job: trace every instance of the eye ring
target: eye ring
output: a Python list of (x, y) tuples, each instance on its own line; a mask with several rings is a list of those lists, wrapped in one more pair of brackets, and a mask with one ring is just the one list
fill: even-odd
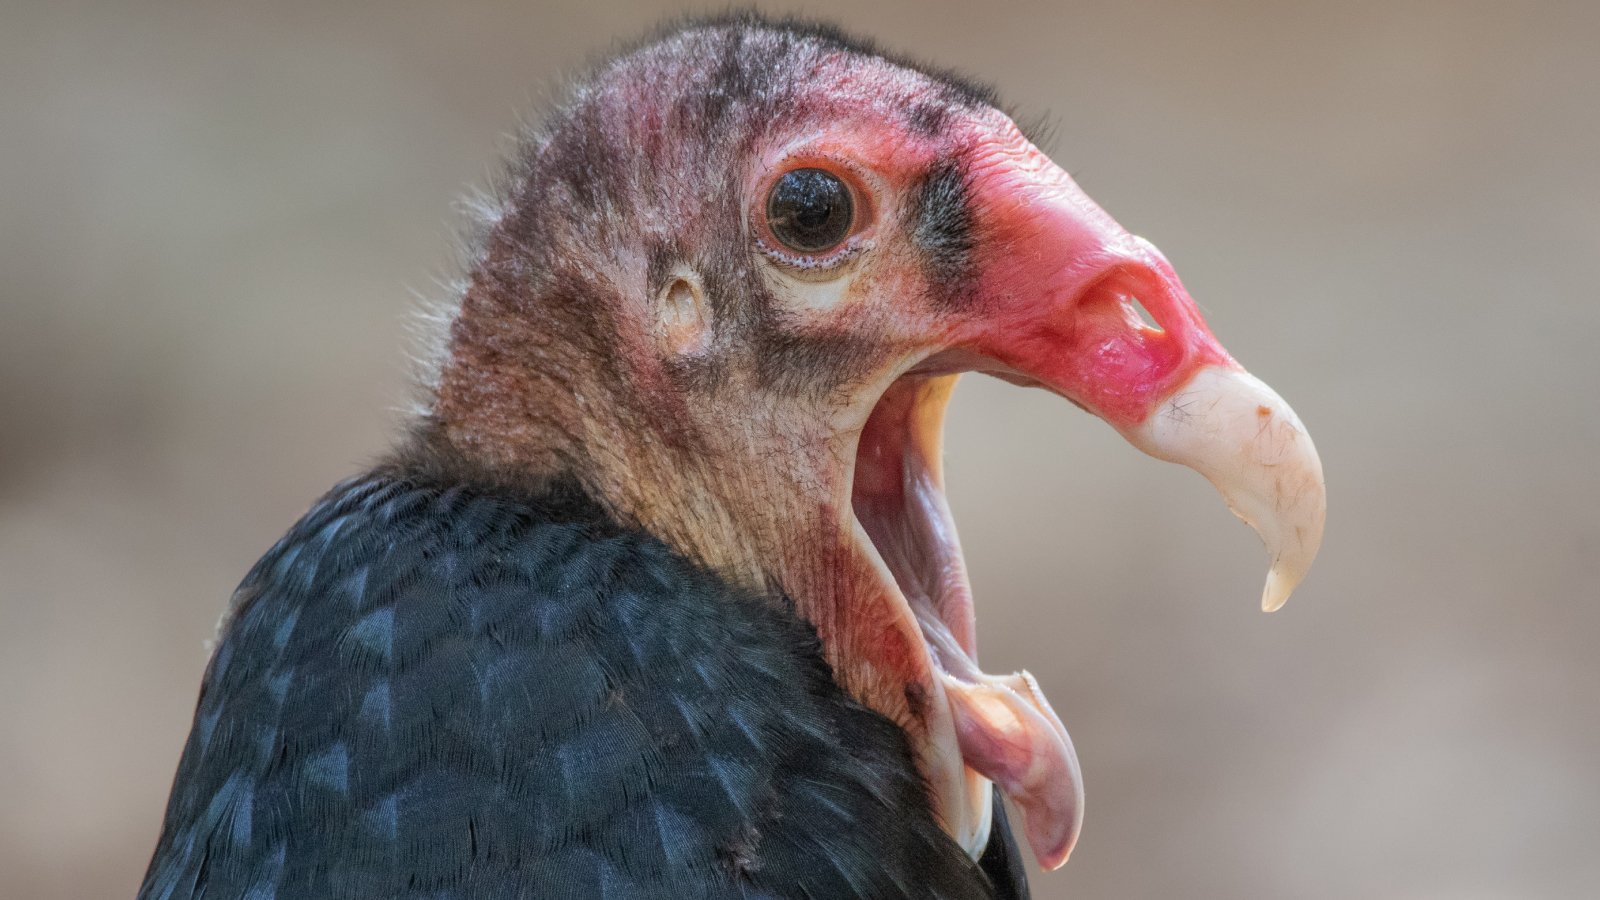
[(827, 169), (814, 166), (802, 166), (787, 170), (775, 180), (769, 189), (764, 207), (766, 229), (778, 243), (791, 252), (808, 256), (826, 254), (843, 244), (856, 229), (857, 205), (851, 189), (846, 181)]
[[(875, 248), (874, 238), (881, 215), (879, 196), (883, 191), (881, 179), (847, 154), (814, 145), (792, 147), (768, 157), (751, 184), (747, 212), (748, 233), (757, 252), (779, 266), (787, 275), (805, 280), (816, 280), (836, 277)], [(848, 230), (843, 239), (820, 251), (801, 251), (786, 245), (769, 224), (768, 203), (774, 189), (788, 173), (805, 169), (820, 170), (843, 184), (849, 194), (852, 213)]]

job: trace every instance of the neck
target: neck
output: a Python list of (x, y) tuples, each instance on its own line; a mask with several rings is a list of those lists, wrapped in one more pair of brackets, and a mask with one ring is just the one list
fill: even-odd
[[(904, 683), (907, 670), (921, 672), (925, 655), (915, 623), (887, 613), (894, 605), (883, 592), (893, 589), (851, 510), (851, 479), (858, 424), (794, 411), (793, 402), (763, 404), (748, 385), (729, 385), (716, 397), (668, 405), (665, 416), (607, 390), (590, 364), (529, 341), (464, 341), (479, 330), (457, 323), (451, 357), (441, 373), (431, 416), (431, 439), (458, 456), (520, 480), (574, 479), (617, 520), (650, 532), (681, 553), (742, 586), (786, 595), (819, 631), (830, 663), (850, 693), (904, 725), (922, 719), (917, 696), (879, 686)], [(532, 358), (554, 363), (540, 370), (527, 365)], [(879, 660), (888, 660), (894, 672), (877, 671)], [(865, 411), (837, 413), (865, 420)]]
[[(779, 402), (756, 386), (733, 382), (692, 394), (663, 377), (599, 370), (601, 354), (577, 354), (569, 343), (521, 338), (457, 321), (450, 360), (442, 371), (431, 419), (432, 439), (464, 459), (519, 480), (572, 479), (618, 521), (651, 533), (677, 551), (740, 586), (791, 599), (798, 614), (816, 628), (836, 679), (851, 695), (916, 735), (945, 730), (949, 712), (918, 625), (851, 508), (856, 443), (871, 409), (812, 409), (793, 396)], [(959, 757), (920, 761), (930, 783), (961, 779)], [(857, 395), (871, 398), (882, 392), (867, 389)], [(897, 372), (885, 372), (885, 387)]]

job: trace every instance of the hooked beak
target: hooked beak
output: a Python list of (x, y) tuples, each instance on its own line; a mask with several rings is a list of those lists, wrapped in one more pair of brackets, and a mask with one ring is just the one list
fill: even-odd
[(995, 152), (998, 160), (973, 179), (974, 204), (983, 213), (988, 257), (980, 262), (980, 291), (992, 312), (973, 324), (967, 347), (1000, 365), (994, 375), (1047, 388), (1106, 420), (1136, 447), (1150, 455), (1196, 469), (1216, 486), (1232, 511), (1258, 531), (1271, 560), (1261, 607), (1278, 610), (1305, 576), (1320, 547), (1326, 506), (1322, 467), (1311, 438), (1290, 406), (1272, 389), (1239, 366), (1216, 341), (1170, 265), (1153, 245), (1126, 232), (1080, 190), (1068, 175), (1020, 136), (1016, 144)]
[(1326, 504), (1321, 464), (1312, 441), (1294, 411), (1269, 386), (1235, 365), (1204, 367), (1172, 394), (1139, 427), (1123, 433), (1135, 446), (1154, 457), (1186, 465), (1206, 476), (1223, 496), (1231, 511), (1258, 531), (1271, 560), (1261, 602), (1264, 612), (1278, 610), (1306, 575), (1321, 543)]
[[(1019, 133), (1011, 140), (986, 144), (971, 167), (968, 189), (976, 225), (975, 306), (950, 348), (961, 369), (977, 369), (1019, 384), (1045, 387), (1107, 421), (1137, 448), (1155, 457), (1189, 466), (1207, 477), (1221, 492), (1231, 510), (1258, 531), (1272, 560), (1261, 604), (1268, 612), (1279, 608), (1307, 573), (1321, 542), (1326, 501), (1320, 459), (1300, 420), (1278, 394), (1242, 369), (1219, 345), (1167, 261), (1151, 244), (1126, 232)], [(1066, 862), (1082, 825), (1083, 794), (1077, 759), (1065, 729), (1029, 675), (993, 676), (946, 666), (943, 685), (962, 759), (970, 770), (992, 780), (1020, 807), (1034, 855), (1048, 869)]]

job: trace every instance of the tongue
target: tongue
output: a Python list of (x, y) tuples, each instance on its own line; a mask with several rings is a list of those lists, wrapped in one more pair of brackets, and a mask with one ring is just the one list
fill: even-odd
[(942, 673), (943, 686), (950, 703), (960, 752), (969, 767), (993, 781), (1023, 814), (1027, 839), (1040, 866), (1052, 870), (1065, 863), (1076, 841), (1083, 818), (1083, 791), (1078, 759), (1067, 732), (1030, 674), (1022, 672), (1004, 676), (980, 675), (973, 681)]

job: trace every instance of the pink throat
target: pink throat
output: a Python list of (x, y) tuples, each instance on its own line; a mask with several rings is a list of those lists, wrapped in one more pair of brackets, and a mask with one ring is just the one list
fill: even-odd
[[(852, 489), (853, 511), (920, 629), (938, 685), (932, 686), (936, 702), (948, 703), (948, 715), (929, 715), (930, 722), (949, 722), (950, 734), (931, 727), (927, 741), (953, 743), (958, 754), (967, 771), (962, 781), (964, 797), (935, 797), (945, 811), (961, 805), (967, 821), (987, 820), (988, 788), (983, 779), (992, 780), (1023, 813), (1028, 840), (1041, 865), (1051, 869), (1065, 862), (1081, 826), (1083, 805), (1080, 768), (1069, 736), (1032, 677), (1025, 672), (995, 676), (978, 669), (973, 599), (954, 523), (945, 496), (939, 455), (943, 412), (956, 376), (911, 374), (893, 383), (872, 411), (858, 444)], [(922, 759), (939, 758), (940, 752), (923, 752)], [(986, 825), (970, 836), (981, 841)]]

